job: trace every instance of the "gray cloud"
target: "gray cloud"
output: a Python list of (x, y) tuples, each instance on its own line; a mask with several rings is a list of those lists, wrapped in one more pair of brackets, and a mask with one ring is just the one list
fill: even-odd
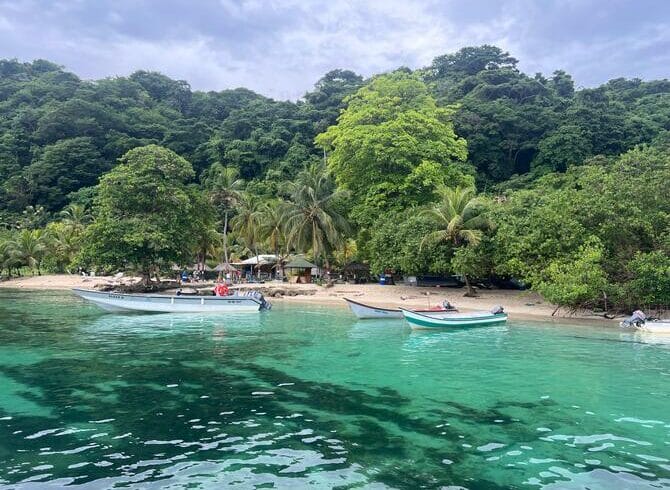
[(664, 79), (670, 59), (670, 3), (663, 0), (632, 1), (628, 0), (437, 0), (406, 1), (400, 0), (337, 1), (325, 2), (314, 0), (126, 0), (0, 1), (0, 57), (26, 59), (45, 58), (62, 64), (86, 79), (127, 74), (138, 69), (158, 70), (174, 78), (185, 79), (196, 89), (213, 90), (243, 86), (280, 99), (300, 97), (323, 74), (333, 68), (350, 68), (366, 76), (402, 65), (414, 68), (427, 65), (436, 56), (465, 46), (486, 43), (500, 45), (521, 61), (521, 68), (529, 72), (563, 69), (573, 74), (579, 85), (594, 85), (619, 76)]

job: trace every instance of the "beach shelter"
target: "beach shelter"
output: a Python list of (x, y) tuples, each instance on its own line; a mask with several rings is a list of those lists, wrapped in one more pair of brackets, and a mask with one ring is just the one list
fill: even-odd
[(239, 268), (244, 272), (248, 274), (259, 273), (263, 272), (264, 273), (271, 274), (275, 263), (277, 263), (278, 259), (277, 255), (267, 254), (262, 254), (248, 258), (242, 261), (233, 263), (233, 265)]
[(370, 274), (370, 269), (369, 265), (359, 262), (352, 262), (342, 267), (342, 274), (347, 281), (352, 281), (356, 283), (363, 282), (368, 282)]
[(209, 272), (214, 270), (205, 263), (198, 263), (200, 264), (195, 264), (189, 268), (190, 270), (201, 271)]
[(306, 283), (311, 283), (311, 276), (312, 270), (318, 266), (308, 261), (303, 257), (295, 257), (286, 264), (283, 268), (289, 271), (289, 275), (295, 278), (295, 282)]
[(237, 271), (237, 270), (232, 264), (228, 263), (219, 263), (215, 268), (214, 266), (213, 271), (218, 272), (228, 272), (232, 273)]
[(228, 263), (218, 263), (213, 269), (213, 271), (217, 272), (219, 279), (222, 279), (225, 274), (227, 278), (229, 277), (234, 281), (238, 278), (237, 274), (239, 273), (238, 269), (233, 266), (232, 264)]

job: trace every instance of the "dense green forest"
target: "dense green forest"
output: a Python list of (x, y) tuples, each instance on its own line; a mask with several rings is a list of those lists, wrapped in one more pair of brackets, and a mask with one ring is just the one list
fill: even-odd
[(402, 68), (366, 79), (346, 69), (327, 72), (300, 101), (276, 101), (243, 88), (213, 92), (192, 91), (187, 83), (142, 70), (128, 76), (86, 82), (49, 61), (0, 60), (0, 266), (7, 275), (33, 270), (65, 271), (80, 266), (110, 270), (133, 267), (146, 273), (195, 260), (228, 260), (265, 251), (283, 254), (303, 252), (329, 269), (353, 260), (367, 261), (375, 272), (460, 274), (474, 280), (493, 276), (518, 278), (558, 305), (599, 307), (667, 306), (670, 302), (670, 134), (670, 82), (666, 80), (613, 79), (600, 87), (577, 89), (569, 73), (559, 70), (548, 76), (522, 74), (515, 58), (493, 46), (478, 46), (434, 58), (432, 65), (416, 70)]

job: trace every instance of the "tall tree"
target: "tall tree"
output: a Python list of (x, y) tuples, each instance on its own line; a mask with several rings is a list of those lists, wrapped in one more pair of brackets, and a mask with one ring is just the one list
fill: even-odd
[(258, 257), (259, 253), (258, 248), (262, 239), (261, 222), (260, 222), (262, 202), (258, 197), (248, 193), (244, 193), (240, 198), (237, 215), (232, 219), (231, 224), (237, 234), (244, 242), (248, 250)]
[(413, 184), (416, 173), (424, 173), (426, 169), (437, 169), (426, 173), (439, 180), (431, 182), (432, 187), (443, 184), (455, 185), (473, 183), (468, 178), (469, 168), (463, 163), (467, 156), (467, 143), (455, 134), (451, 120), (454, 108), (439, 108), (423, 82), (415, 75), (401, 71), (386, 75), (378, 76), (348, 99), (348, 107), (340, 116), (337, 124), (318, 136), (315, 142), (330, 152), (328, 161), (340, 187), (351, 191), (354, 204), (353, 214), (362, 226), (369, 226), (379, 214), (430, 200), (432, 193), (424, 188), (418, 189)]
[(211, 201), (223, 216), (223, 226), (222, 230), (223, 238), (223, 247), (225, 264), (229, 264), (228, 248), (228, 236), (229, 218), (235, 207), (241, 200), (241, 194), (245, 184), (244, 180), (240, 178), (238, 169), (234, 167), (225, 167), (218, 163), (210, 167), (206, 173), (203, 180), (205, 186), (208, 190)]
[(295, 182), (289, 183), (290, 199), (287, 204), (286, 226), (289, 231), (288, 240), (295, 248), (304, 251), (311, 250), (315, 259), (321, 259), (321, 264), (327, 264), (327, 254), (341, 243), (345, 235), (349, 230), (349, 224), (337, 209), (337, 201), (344, 196), (344, 191), (337, 190), (324, 164), (320, 163), (311, 165), (301, 172)]
[(88, 263), (106, 268), (133, 268), (139, 271), (148, 284), (151, 274), (161, 265), (180, 264), (188, 260), (203, 231), (197, 202), (201, 206), (206, 203), (197, 197), (197, 191), (187, 184), (194, 176), (193, 169), (188, 162), (171, 151), (155, 145), (132, 149), (122, 157), (120, 164), (101, 179), (94, 209), (95, 222), (87, 228), (84, 242), (83, 259)]

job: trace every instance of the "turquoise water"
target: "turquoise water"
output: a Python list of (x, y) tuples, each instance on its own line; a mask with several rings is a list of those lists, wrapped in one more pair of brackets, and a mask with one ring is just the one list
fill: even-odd
[(31, 294), (0, 290), (0, 488), (25, 489), (60, 488), (450, 488), (670, 488), (670, 339), (634, 336), (609, 327), (561, 326), (510, 321), (510, 325), (456, 332), (412, 331), (401, 321), (356, 321), (345, 309), (309, 306), (275, 306), (272, 312), (231, 317), (168, 315), (120, 316), (104, 314), (66, 293)]

